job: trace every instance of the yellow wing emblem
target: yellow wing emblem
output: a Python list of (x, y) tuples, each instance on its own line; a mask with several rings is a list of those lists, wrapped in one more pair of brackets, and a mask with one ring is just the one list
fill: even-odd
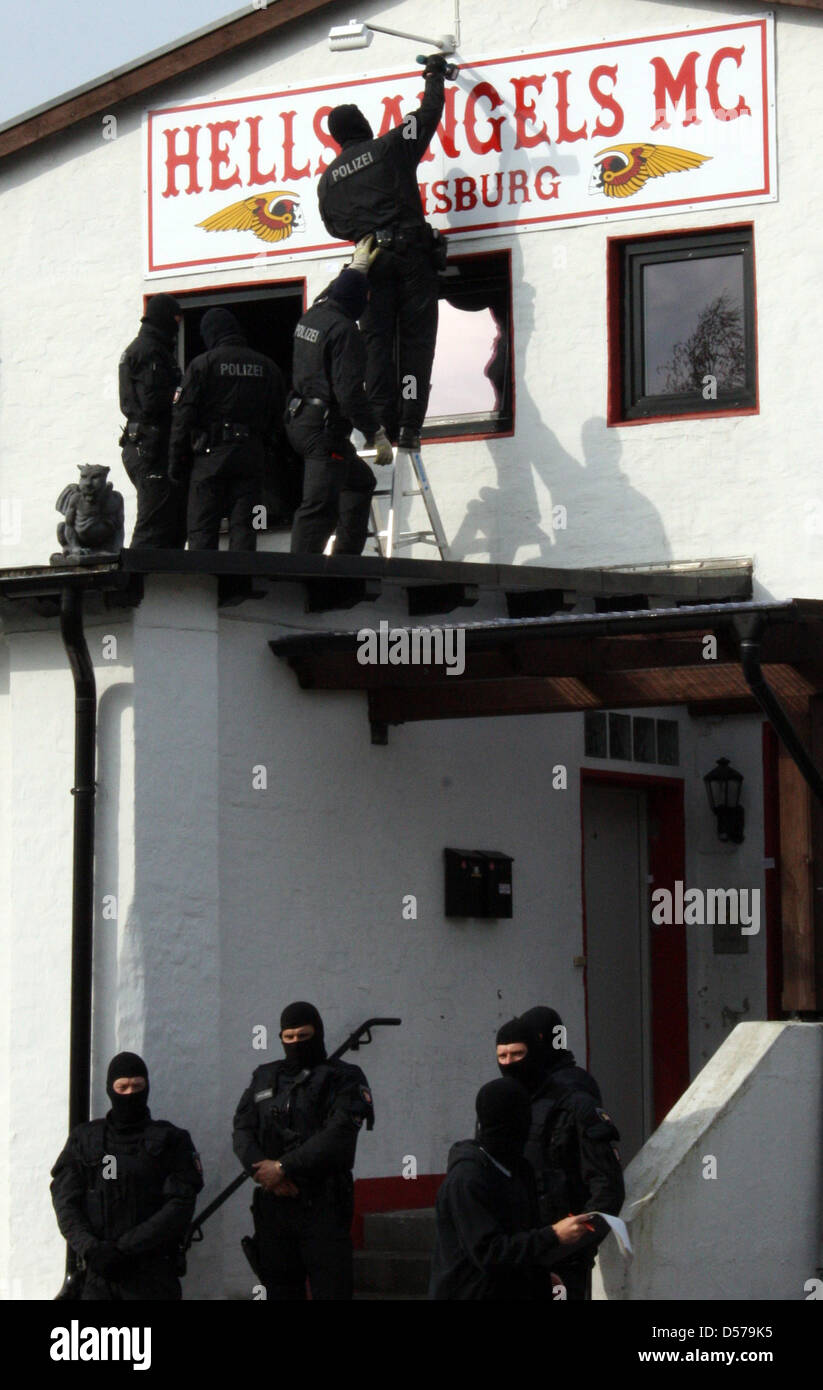
[(615, 145), (595, 155), (594, 164), (589, 186), (589, 193), (603, 193), (612, 198), (632, 196), (640, 190), (650, 178), (697, 168), (712, 157), (675, 147), (645, 143)]
[(275, 190), (255, 195), (230, 205), (211, 215), (197, 225), (208, 231), (252, 231), (258, 238), (271, 243), (282, 241), (305, 229), (304, 221), (299, 198), (286, 190)]

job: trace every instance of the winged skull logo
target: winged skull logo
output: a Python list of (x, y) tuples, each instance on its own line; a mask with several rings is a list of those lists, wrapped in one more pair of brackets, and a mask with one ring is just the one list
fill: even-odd
[(299, 198), (287, 190), (274, 190), (252, 196), (232, 204), (205, 219), (196, 225), (210, 231), (251, 231), (259, 238), (268, 242), (278, 242), (306, 229)]
[(712, 157), (675, 147), (645, 143), (615, 145), (595, 155), (588, 190), (590, 194), (602, 193), (611, 198), (627, 198), (638, 192), (650, 178), (697, 168)]

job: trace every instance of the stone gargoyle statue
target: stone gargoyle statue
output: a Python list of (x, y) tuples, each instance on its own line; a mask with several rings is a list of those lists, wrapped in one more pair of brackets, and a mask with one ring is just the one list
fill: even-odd
[(83, 464), (79, 466), (80, 478), (78, 483), (71, 483), (64, 488), (56, 502), (56, 508), (66, 518), (57, 525), (57, 537), (63, 552), (52, 556), (52, 561), (99, 554), (117, 554), (123, 548), (124, 534), (124, 504), (122, 496), (107, 479), (110, 469), (102, 465)]

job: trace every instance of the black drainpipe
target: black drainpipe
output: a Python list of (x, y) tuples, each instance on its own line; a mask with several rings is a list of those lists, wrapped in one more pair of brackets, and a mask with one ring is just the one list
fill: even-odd
[[(66, 584), (61, 591), (60, 616), (61, 634), (74, 678), (75, 692), (75, 739), (74, 806), (70, 1033), (69, 1129), (90, 1119), (92, 995), (96, 715), (96, 689), (94, 671), (83, 630), (83, 590)], [(66, 1275), (71, 1275), (77, 1266), (77, 1256), (67, 1247)]]
[(756, 619), (750, 624), (738, 625), (746, 634), (740, 639), (740, 656), (743, 674), (754, 697), (792, 757), (816, 797), (823, 804), (823, 778), (774, 693), (765, 680), (760, 661), (760, 641), (764, 625), (762, 619)]

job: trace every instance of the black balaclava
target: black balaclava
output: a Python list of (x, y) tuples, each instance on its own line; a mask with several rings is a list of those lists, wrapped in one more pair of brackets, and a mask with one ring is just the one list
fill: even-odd
[(224, 338), (231, 336), (243, 338), (242, 330), (235, 316), (228, 310), (221, 308), (208, 309), (200, 322), (200, 333), (203, 341), (209, 351), (213, 348)]
[[(148, 1106), (149, 1084), (147, 1066), (140, 1056), (131, 1052), (121, 1052), (112, 1059), (108, 1068), (106, 1090), (111, 1103), (110, 1119), (115, 1128), (125, 1130), (142, 1128), (150, 1117)], [(114, 1082), (121, 1078), (143, 1076), (146, 1080), (146, 1087), (140, 1092), (127, 1095), (119, 1095), (113, 1089)]]
[(538, 1038), (538, 1048), (542, 1066), (545, 1072), (575, 1065), (575, 1058), (570, 1050), (555, 1045), (563, 1035), (555, 1033), (555, 1029), (562, 1027), (562, 1020), (555, 1010), (546, 1006), (537, 1006), (525, 1012), (521, 1017), (523, 1022), (529, 1025)]
[(498, 1064), (502, 1076), (520, 1083), (531, 1093), (539, 1084), (543, 1068), (537, 1034), (522, 1018), (516, 1017), (501, 1027), (497, 1034), (496, 1045), (516, 1043), (524, 1043), (527, 1048), (527, 1055), (523, 1060), (505, 1065)]
[(372, 127), (366, 118), (355, 104), (346, 104), (335, 107), (330, 113), (328, 119), (328, 129), (333, 138), (341, 147), (350, 142), (373, 139)]
[(146, 307), (146, 311), (141, 321), (150, 324), (168, 337), (172, 338), (176, 335), (177, 329), (176, 316), (182, 313), (181, 307), (176, 299), (169, 295), (160, 293), (150, 299)]
[(315, 1006), (304, 1001), (297, 1001), (285, 1007), (281, 1015), (280, 1026), (281, 1037), (284, 1030), (298, 1028), (305, 1025), (314, 1025), (315, 1033), (313, 1037), (305, 1041), (287, 1044), (283, 1043), (283, 1047), (286, 1058), (285, 1071), (298, 1072), (306, 1068), (312, 1068), (325, 1060), (324, 1028), (321, 1016)]
[(482, 1087), (476, 1096), (477, 1129), (476, 1138), (486, 1152), (506, 1167), (511, 1167), (516, 1159), (522, 1155), (529, 1134), (531, 1119), (531, 1108), (529, 1098), (522, 1085), (515, 1081), (506, 1078), (492, 1081)]
[(358, 320), (364, 312), (368, 301), (368, 284), (366, 276), (358, 271), (347, 268), (333, 281), (326, 292), (327, 298), (339, 305), (348, 316), (354, 320)]

